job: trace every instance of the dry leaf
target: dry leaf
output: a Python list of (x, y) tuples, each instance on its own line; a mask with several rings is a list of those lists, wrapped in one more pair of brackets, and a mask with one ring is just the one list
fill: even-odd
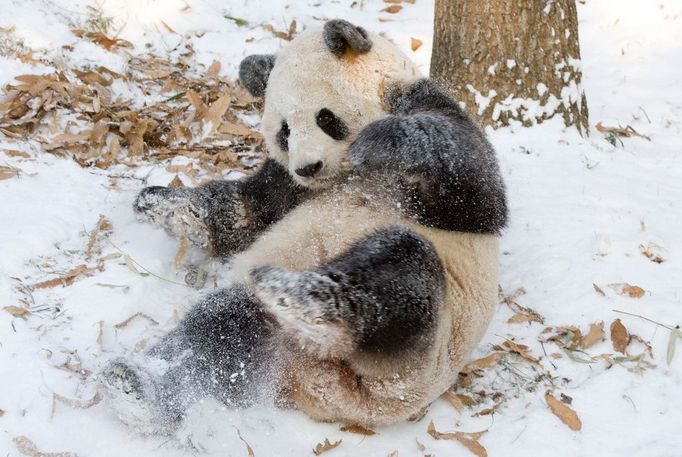
[(230, 122), (224, 122), (217, 130), (222, 133), (226, 133), (239, 136), (252, 136), (255, 132), (247, 127), (243, 125)]
[(4, 416), (5, 412), (4, 410), (0, 409), (0, 418)]
[(666, 357), (666, 361), (669, 366), (671, 364), (675, 354), (676, 347), (676, 343), (678, 338), (682, 338), (682, 334), (679, 329), (671, 329), (670, 332), (669, 340), (667, 348)]
[(587, 335), (583, 336), (580, 341), (580, 346), (584, 349), (590, 348), (595, 344), (603, 339), (605, 334), (604, 329), (604, 325), (603, 321), (598, 323), (592, 323), (588, 332)]
[(123, 328), (130, 324), (134, 319), (142, 318), (150, 322), (153, 326), (158, 326), (159, 324), (157, 321), (146, 314), (141, 312), (137, 312), (125, 320), (119, 323), (112, 326), (117, 329)]
[(603, 126), (600, 121), (595, 127), (601, 133), (611, 133), (619, 137), (631, 137), (636, 136), (644, 138), (651, 141), (649, 137), (638, 132), (634, 128), (629, 125), (625, 127), (609, 127)]
[(625, 353), (627, 347), (629, 342), (629, 336), (627, 330), (620, 320), (621, 319), (617, 319), (610, 325), (610, 334), (613, 347), (617, 352)]
[(313, 450), (313, 453), (317, 456), (327, 451), (337, 447), (342, 443), (342, 440), (339, 440), (333, 443), (330, 443), (330, 442), (326, 437), (323, 443), (317, 443)]
[(231, 102), (231, 94), (225, 94), (213, 103), (208, 110), (204, 121), (212, 123), (212, 130), (216, 130), (221, 124), (221, 121), (223, 116), (229, 107)]
[(16, 317), (25, 319), (27, 316), (31, 314), (29, 310), (25, 308), (21, 307), (13, 306), (7, 306), (3, 307), (3, 309), (13, 316)]
[(188, 240), (185, 236), (180, 239), (178, 251), (175, 256), (174, 263), (176, 269), (179, 269), (184, 263), (186, 259), (188, 250)]
[(503, 352), (494, 352), (485, 357), (480, 358), (468, 363), (461, 371), (464, 372), (469, 372), (475, 369), (485, 369), (490, 368), (497, 364), (503, 356)]
[(635, 285), (631, 285), (627, 283), (616, 283), (614, 284), (609, 284), (609, 288), (610, 287), (620, 295), (628, 296), (632, 298), (640, 298), (644, 296), (645, 292), (641, 287)]
[(179, 177), (180, 176), (176, 174), (174, 178), (169, 183), (167, 187), (174, 188), (180, 188), (185, 187), (184, 183), (182, 181)]
[(91, 231), (85, 253), (86, 259), (90, 259), (94, 245), (96, 241), (97, 236), (99, 232), (104, 231), (111, 230), (112, 226), (111, 222), (104, 216), (100, 215), (98, 222), (93, 230)]
[(464, 403), (457, 395), (450, 391), (447, 391), (440, 396), (445, 400), (449, 402), (459, 413), (467, 407)]
[(506, 340), (503, 344), (503, 346), (507, 347), (511, 352), (516, 353), (522, 357), (534, 363), (539, 363), (539, 360), (528, 353), (528, 346), (518, 344), (510, 340)]
[(239, 429), (235, 427), (236, 430), (239, 438), (246, 446), (247, 450), (248, 457), (255, 457), (255, 454), (253, 450), (247, 441), (242, 437)]
[(381, 12), (387, 12), (385, 13), (395, 14), (401, 11), (403, 7), (400, 5), (391, 5), (381, 10)]
[(358, 434), (368, 436), (372, 436), (376, 434), (376, 432), (372, 430), (363, 427), (359, 425), (347, 425), (349, 426), (344, 426), (340, 427), (340, 431)]
[(20, 171), (19, 169), (14, 167), (8, 166), (4, 166), (0, 165), (0, 180), (5, 180), (10, 179), (19, 175)]
[(602, 296), (606, 296), (605, 292), (598, 286), (594, 283), (593, 282), (593, 287), (596, 292), (600, 295)]
[(129, 270), (140, 275), (144, 277), (149, 276), (149, 273), (140, 271), (135, 267), (135, 263), (130, 256), (126, 254), (126, 255), (123, 256), (124, 261)]
[(424, 418), (428, 412), (430, 404), (429, 404), (407, 418), (407, 421), (412, 422), (418, 422)]
[(463, 445), (476, 456), (481, 457), (487, 457), (487, 450), (477, 441), (486, 431), (470, 433), (458, 432), (443, 433), (436, 431), (436, 430), (432, 420), (427, 427), (427, 431), (434, 439), (441, 440), (455, 440)]
[(56, 287), (61, 285), (65, 287), (72, 284), (76, 278), (80, 275), (90, 271), (84, 263), (74, 268), (68, 272), (62, 277), (52, 279), (40, 282), (33, 285), (33, 289), (51, 288)]
[(217, 78), (219, 74), (221, 68), (221, 64), (219, 60), (214, 60), (207, 70), (206, 75), (207, 78)]
[(399, 454), (397, 450), (394, 451), (387, 455), (387, 457), (399, 457)]
[(564, 403), (557, 399), (548, 392), (545, 395), (545, 399), (551, 411), (564, 423), (572, 430), (577, 431), (581, 430), (582, 424), (576, 412)]
[(25, 436), (13, 437), (13, 441), (16, 446), (18, 451), (22, 454), (29, 457), (78, 457), (76, 453), (66, 452), (48, 453), (40, 452), (35, 444), (32, 440)]
[(643, 255), (653, 262), (658, 264), (663, 263), (665, 259), (662, 254), (663, 248), (655, 243), (649, 243), (646, 247), (642, 244), (639, 245), (640, 250)]
[(421, 47), (423, 43), (421, 40), (411, 37), (411, 49), (413, 52), (417, 50)]

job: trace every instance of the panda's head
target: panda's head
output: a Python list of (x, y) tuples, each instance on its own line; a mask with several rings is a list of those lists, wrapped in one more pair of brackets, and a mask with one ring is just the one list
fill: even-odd
[(383, 37), (370, 33), (343, 20), (331, 20), (320, 28), (310, 28), (299, 35), (285, 48), (276, 55), (254, 55), (246, 57), (241, 63), (239, 75), (242, 82), (253, 95), (265, 97), (262, 131), (271, 157), (283, 164), (298, 183), (310, 188), (321, 188), (329, 186), (343, 177), (349, 166), (346, 160), (348, 148), (363, 127), (383, 116), (385, 112), (383, 97), (384, 90), (394, 84), (406, 82), (419, 77), (417, 70), (407, 57), (394, 45)]

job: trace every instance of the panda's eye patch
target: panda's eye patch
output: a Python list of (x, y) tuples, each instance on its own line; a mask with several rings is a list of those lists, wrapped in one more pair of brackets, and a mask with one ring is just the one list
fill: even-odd
[(282, 151), (288, 151), (288, 140), (290, 133), (289, 127), (285, 120), (283, 121), (280, 129), (276, 135), (276, 139), (279, 146)]
[(318, 113), (316, 117), (316, 123), (327, 135), (336, 140), (343, 140), (348, 136), (349, 132), (348, 128), (344, 122), (340, 119), (330, 110), (326, 108), (322, 108)]

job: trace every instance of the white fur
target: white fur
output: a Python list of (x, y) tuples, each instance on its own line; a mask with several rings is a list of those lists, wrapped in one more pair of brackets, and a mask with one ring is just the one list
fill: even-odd
[[(300, 184), (312, 187), (325, 187), (328, 183), (324, 179), (335, 178), (342, 169), (348, 147), (363, 127), (386, 114), (382, 106), (383, 91), (395, 83), (410, 81), (420, 77), (416, 68), (411, 62), (397, 47), (381, 36), (369, 33), (373, 44), (370, 52), (363, 54), (346, 53), (341, 59), (334, 56), (325, 45), (321, 28), (312, 27), (300, 35), (278, 54), (267, 84), (265, 97), (266, 103), (262, 123), (262, 131), (271, 157), (288, 167), (291, 174)], [(349, 129), (349, 136), (341, 141), (333, 140), (316, 125), (316, 115), (322, 107), (329, 109), (345, 122)], [(304, 178), (295, 174), (294, 170), (321, 160), (324, 165), (316, 178)], [(282, 121), (287, 121), (290, 131), (288, 152), (281, 150), (275, 136), (282, 126)]]

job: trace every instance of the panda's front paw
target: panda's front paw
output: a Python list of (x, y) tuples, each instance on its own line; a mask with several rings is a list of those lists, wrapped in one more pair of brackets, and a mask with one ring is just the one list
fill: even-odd
[(208, 247), (208, 230), (206, 224), (207, 211), (201, 203), (198, 195), (194, 195), (192, 189), (179, 189), (157, 186), (144, 188), (134, 200), (133, 208), (141, 221), (148, 222), (165, 229), (171, 235), (177, 238), (186, 238), (193, 244), (200, 247)]
[(287, 333), (291, 335), (309, 352), (321, 357), (338, 357), (348, 352), (353, 346), (351, 334), (345, 321), (339, 313), (338, 300), (343, 299), (338, 284), (327, 276), (313, 272), (294, 272), (275, 267), (265, 266), (254, 269), (250, 274), (255, 286), (255, 295), (263, 304), (268, 312), (275, 317)]

